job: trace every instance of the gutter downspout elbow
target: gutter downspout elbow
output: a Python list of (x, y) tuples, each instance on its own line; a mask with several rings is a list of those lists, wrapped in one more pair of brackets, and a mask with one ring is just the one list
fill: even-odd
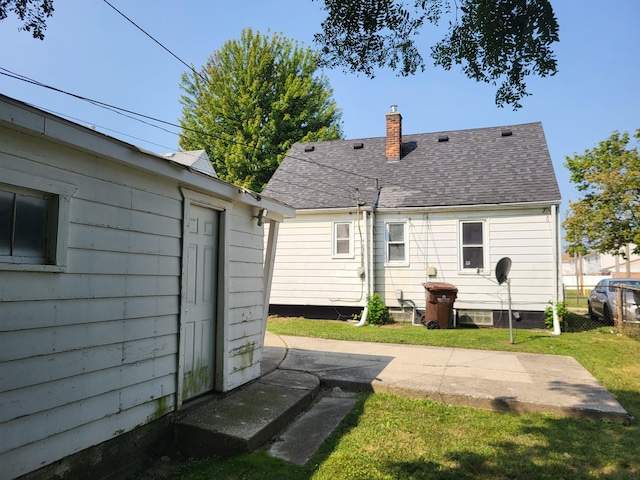
[(368, 308), (369, 307), (365, 306), (362, 313), (360, 321), (353, 326), (358, 327), (360, 327), (365, 325), (367, 320), (368, 312)]

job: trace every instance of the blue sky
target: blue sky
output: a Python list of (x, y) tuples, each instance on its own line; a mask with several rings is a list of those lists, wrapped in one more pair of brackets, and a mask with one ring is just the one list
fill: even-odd
[[(403, 132), (408, 134), (542, 121), (566, 209), (567, 201), (578, 198), (564, 166), (565, 156), (580, 153), (608, 137), (614, 130), (634, 132), (640, 125), (640, 63), (636, 60), (640, 49), (640, 0), (551, 0), (560, 24), (560, 40), (555, 49), (559, 64), (559, 74), (545, 79), (532, 78), (527, 81), (532, 96), (525, 98), (522, 109), (498, 108), (494, 102), (495, 88), (469, 80), (457, 68), (447, 72), (429, 65), (425, 72), (406, 78), (384, 71), (374, 79), (333, 70), (325, 72), (334, 90), (334, 98), (343, 112), (343, 130), (347, 139), (384, 136), (384, 115), (394, 103), (403, 115)], [(56, 0), (44, 41), (35, 40), (26, 32), (18, 32), (18, 22), (11, 18), (0, 23), (0, 67), (63, 90), (177, 124), (181, 114), (179, 80), (186, 67), (114, 11), (103, 0)], [(242, 29), (249, 27), (262, 33), (277, 32), (310, 46), (324, 16), (320, 3), (309, 0), (245, 0), (241, 2), (153, 0), (109, 0), (115, 6), (187, 63), (199, 67), (227, 40), (238, 38)], [(178, 128), (166, 125), (159, 129), (68, 96), (0, 75), (1, 93), (87, 125), (95, 125), (99, 131), (159, 153), (178, 150)], [(426, 53), (439, 33), (425, 29), (419, 39)]]

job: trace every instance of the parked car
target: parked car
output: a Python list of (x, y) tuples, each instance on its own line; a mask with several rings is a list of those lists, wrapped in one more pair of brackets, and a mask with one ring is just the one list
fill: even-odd
[[(613, 324), (614, 317), (617, 310), (617, 305), (618, 297), (616, 285), (627, 285), (640, 288), (640, 279), (619, 279), (603, 279), (596, 285), (595, 289), (590, 292), (588, 298), (588, 307), (589, 315), (592, 320), (600, 320), (609, 325)], [(624, 315), (626, 319), (632, 319), (636, 321), (640, 321), (640, 291), (634, 291), (630, 289), (624, 289), (625, 295), (623, 303), (625, 311)]]

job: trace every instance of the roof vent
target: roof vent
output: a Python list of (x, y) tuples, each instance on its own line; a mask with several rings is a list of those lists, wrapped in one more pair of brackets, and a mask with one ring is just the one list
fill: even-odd
[(313, 145), (306, 145), (304, 149), (305, 152), (313, 152), (315, 148)]
[(438, 140), (438, 142), (447, 142), (449, 139), (448, 135), (439, 135)]
[(506, 129), (501, 131), (501, 136), (504, 137), (512, 136), (512, 130), (510, 129)]
[(357, 142), (359, 143), (354, 143), (353, 145), (353, 149), (362, 149), (364, 145), (363, 144), (362, 142)]

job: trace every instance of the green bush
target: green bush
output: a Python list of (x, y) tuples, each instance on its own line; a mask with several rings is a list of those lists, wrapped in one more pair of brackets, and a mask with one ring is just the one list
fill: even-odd
[(367, 323), (374, 325), (382, 325), (389, 322), (389, 313), (384, 300), (379, 294), (375, 293), (372, 295), (367, 295), (367, 306), (368, 310)]
[[(545, 324), (547, 328), (553, 328), (553, 302), (549, 301), (544, 313), (545, 313)], [(560, 324), (562, 325), (563, 319), (566, 316), (570, 313), (565, 304), (565, 302), (557, 302), (557, 312)]]

